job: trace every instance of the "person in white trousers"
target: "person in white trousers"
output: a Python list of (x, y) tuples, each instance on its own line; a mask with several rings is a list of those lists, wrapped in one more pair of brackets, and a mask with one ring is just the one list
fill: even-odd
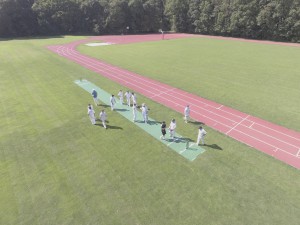
[(114, 105), (115, 107), (116, 101), (114, 96), (113, 94), (110, 98), (110, 103), (112, 112), (114, 109)]
[(125, 95), (127, 102), (127, 104), (130, 108), (131, 104), (131, 93), (128, 91), (126, 91)]
[(92, 93), (91, 94), (93, 98), (95, 105), (98, 106), (99, 105), (98, 94), (96, 90), (94, 89), (92, 89)]
[(134, 103), (132, 107), (133, 117), (133, 122), (136, 122), (137, 109), (137, 105), (135, 104)]
[(172, 140), (175, 136), (176, 123), (175, 119), (172, 119), (170, 125), (169, 126), (170, 138), (172, 138)]
[(103, 127), (106, 129), (107, 129), (106, 125), (106, 121), (107, 117), (106, 112), (103, 110), (102, 110), (99, 115), (100, 119), (102, 122)]
[(121, 89), (118, 94), (119, 99), (121, 104), (123, 105), (123, 92)]
[(187, 105), (184, 110), (184, 117), (185, 123), (188, 123), (190, 115), (190, 109), (189, 105)]
[(90, 105), (88, 108), (88, 112), (87, 113), (89, 117), (92, 124), (95, 125), (96, 124), (95, 117), (95, 112)]
[(141, 109), (143, 118), (145, 123), (149, 122), (148, 121), (148, 108), (145, 103), (143, 103)]
[(135, 93), (133, 91), (131, 95), (133, 104), (136, 104), (137, 106), (137, 97)]
[(200, 142), (201, 141), (203, 145), (205, 145), (204, 138), (205, 137), (207, 133), (203, 128), (204, 127), (200, 126), (198, 131), (197, 144), (198, 146)]

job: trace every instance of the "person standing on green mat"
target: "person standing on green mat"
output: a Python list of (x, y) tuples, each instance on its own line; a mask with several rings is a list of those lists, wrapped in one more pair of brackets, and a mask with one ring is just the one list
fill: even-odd
[(135, 104), (134, 103), (132, 107), (133, 117), (133, 122), (136, 122), (137, 109), (137, 105)]
[(202, 144), (205, 145), (204, 138), (205, 137), (207, 133), (203, 128), (204, 127), (200, 126), (198, 132), (197, 145), (199, 145), (201, 139)]
[(172, 119), (170, 125), (169, 126), (170, 138), (172, 138), (172, 140), (175, 136), (176, 123), (175, 119)]
[(165, 140), (166, 130), (166, 124), (164, 120), (161, 125), (161, 131), (162, 135), (161, 135), (160, 139)]

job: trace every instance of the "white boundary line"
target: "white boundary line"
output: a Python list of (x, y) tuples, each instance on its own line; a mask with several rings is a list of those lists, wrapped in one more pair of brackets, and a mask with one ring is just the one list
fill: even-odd
[(243, 119), (237, 124), (228, 131), (227, 130), (226, 135), (233, 130), (244, 121), (248, 119), (247, 118), (251, 115), (246, 116), (244, 119)]

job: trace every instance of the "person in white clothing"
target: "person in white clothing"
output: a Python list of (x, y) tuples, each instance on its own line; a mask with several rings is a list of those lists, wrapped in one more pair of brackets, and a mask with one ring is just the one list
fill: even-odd
[(92, 108), (91, 106), (89, 107), (88, 108), (88, 112), (87, 113), (90, 119), (92, 124), (95, 125), (96, 124), (95, 117), (95, 112)]
[(107, 117), (106, 112), (103, 110), (102, 110), (99, 115), (100, 119), (102, 122), (104, 128), (107, 129), (106, 125), (106, 121)]
[(121, 104), (123, 105), (123, 92), (121, 89), (118, 94), (119, 99)]
[(114, 96), (113, 94), (110, 98), (110, 103), (112, 112), (114, 109), (114, 105), (115, 107), (116, 101)]
[(135, 93), (133, 91), (131, 95), (133, 104), (136, 104), (137, 106), (137, 97)]
[(202, 144), (205, 145), (204, 138), (205, 137), (207, 133), (203, 128), (204, 127), (200, 126), (198, 132), (197, 145), (199, 145), (201, 139)]
[(175, 119), (172, 119), (170, 125), (169, 126), (170, 138), (172, 138), (172, 140), (175, 136), (176, 123)]
[(135, 104), (134, 103), (132, 107), (133, 117), (133, 122), (136, 122), (137, 109), (137, 105)]
[(190, 110), (189, 105), (187, 105), (184, 110), (184, 117), (185, 123), (188, 123), (190, 115)]
[(148, 121), (148, 108), (145, 103), (143, 103), (141, 109), (143, 118), (145, 123), (149, 122)]
[(130, 108), (131, 104), (130, 105), (131, 102), (131, 93), (128, 91), (126, 91), (125, 95), (127, 102), (127, 104)]
[(89, 111), (89, 108), (90, 106), (93, 111), (93, 106), (90, 104), (89, 103), (87, 108)]

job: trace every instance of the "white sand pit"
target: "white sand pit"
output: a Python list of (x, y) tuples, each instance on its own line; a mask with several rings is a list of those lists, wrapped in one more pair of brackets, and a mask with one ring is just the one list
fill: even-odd
[(106, 46), (114, 44), (115, 43), (86, 43), (88, 44), (84, 44), (91, 47), (102, 46)]

